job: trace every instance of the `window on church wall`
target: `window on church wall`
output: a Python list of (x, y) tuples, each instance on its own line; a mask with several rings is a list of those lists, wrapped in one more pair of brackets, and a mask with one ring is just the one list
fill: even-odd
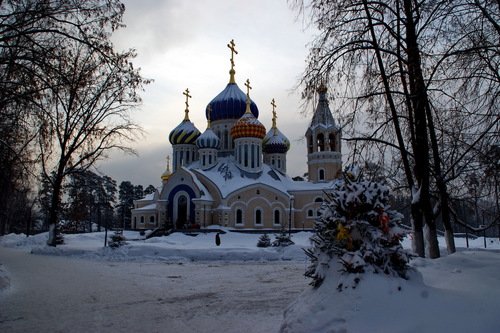
[(154, 216), (150, 216), (149, 222), (152, 223), (156, 222), (155, 221), (155, 217)]
[(323, 133), (319, 133), (317, 136), (317, 141), (318, 151), (324, 151), (325, 149), (325, 142), (324, 135)]
[(242, 225), (243, 223), (243, 213), (241, 209), (237, 209), (236, 212), (236, 224), (238, 225)]
[(135, 215), (133, 220), (134, 224), (134, 228), (136, 226), (137, 222), (137, 218)]
[(335, 151), (336, 149), (336, 139), (334, 134), (329, 134), (329, 141), (330, 151)]
[(308, 147), (308, 152), (309, 154), (313, 153), (313, 139), (311, 135), (309, 135), (307, 139)]
[(248, 144), (245, 144), (244, 147), (244, 166), (247, 167), (248, 167), (248, 159), (249, 155), (248, 148), (249, 150)]
[(319, 172), (319, 180), (324, 180), (325, 178), (325, 173), (324, 169), (319, 169), (318, 174)]
[(224, 130), (224, 139), (223, 143), (224, 149), (228, 149), (229, 148), (228, 145), (229, 139), (228, 130), (226, 130), (228, 129)]
[(180, 151), (179, 154), (179, 166), (183, 166), (184, 165), (183, 158), (183, 151)]
[(316, 203), (322, 203), (323, 201), (323, 199), (319, 197), (314, 200)]
[(238, 148), (238, 162), (241, 166), (242, 162), (243, 149), (242, 145), (239, 145)]
[(206, 164), (206, 157), (204, 153), (202, 156), (202, 165), (205, 166)]
[(259, 209), (258, 208), (255, 212), (255, 225), (262, 225), (262, 211)]
[(211, 154), (208, 156), (209, 160), (209, 165), (213, 164), (212, 163), (212, 155)]
[(281, 169), (281, 160), (279, 157), (277, 160), (278, 169)]
[(308, 218), (309, 217), (313, 217), (314, 213), (312, 209), (309, 209), (307, 213)]
[(273, 220), (274, 225), (281, 225), (281, 215), (279, 210), (277, 209), (275, 210), (274, 211), (274, 222)]
[(251, 168), (255, 168), (255, 148), (256, 148), (254, 144), (252, 144), (251, 147)]
[(144, 216), (141, 216), (140, 219), (140, 223), (143, 224), (144, 224)]

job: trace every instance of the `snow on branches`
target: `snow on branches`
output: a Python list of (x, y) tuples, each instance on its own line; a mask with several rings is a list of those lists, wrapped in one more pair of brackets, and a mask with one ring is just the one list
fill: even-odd
[(401, 241), (406, 232), (398, 226), (403, 216), (399, 213), (389, 209), (388, 203), (389, 197), (389, 188), (381, 183), (363, 180), (360, 170), (355, 166), (350, 166), (343, 174), (343, 179), (336, 182), (332, 190), (326, 193), (327, 198), (320, 209), (321, 216), (316, 220), (315, 229), (315, 234), (311, 237), (312, 247), (304, 251), (312, 261), (305, 274), (312, 279), (311, 286), (318, 287), (322, 283), (330, 264), (339, 264), (341, 272), (348, 273), (363, 273), (369, 271), (407, 278), (408, 261), (411, 255), (401, 247)]

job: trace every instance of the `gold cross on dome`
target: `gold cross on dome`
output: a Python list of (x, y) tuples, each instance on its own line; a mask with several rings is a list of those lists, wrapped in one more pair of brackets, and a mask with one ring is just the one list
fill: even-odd
[(245, 85), (247, 88), (247, 96), (249, 97), (250, 88), (251, 89), (253, 88), (250, 86), (250, 82), (248, 78), (245, 83)]
[(233, 38), (227, 46), (229, 47), (231, 51), (231, 60), (230, 58), (231, 64), (231, 69), (235, 68), (234, 67), (234, 54), (238, 54), (238, 53), (235, 48), (235, 45), (234, 40)]
[(277, 115), (275, 110), (276, 106), (276, 104), (274, 99), (273, 97), (271, 104), (273, 109), (272, 110), (273, 117), (272, 118), (272, 127), (275, 128), (276, 128), (276, 123)]
[(189, 115), (188, 117), (189, 109), (189, 102), (188, 104), (189, 98), (193, 98), (192, 97), (189, 93), (189, 89), (187, 88), (183, 93), (186, 97), (185, 106), (186, 104), (185, 115), (185, 119), (183, 120), (189, 120)]

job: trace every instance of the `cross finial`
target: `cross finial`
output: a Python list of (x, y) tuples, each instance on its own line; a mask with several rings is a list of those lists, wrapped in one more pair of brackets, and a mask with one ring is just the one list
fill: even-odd
[(278, 128), (276, 126), (276, 123), (277, 115), (275, 110), (276, 106), (275, 99), (273, 98), (271, 102), (272, 108), (272, 115), (273, 113), (272, 122), (272, 128), (274, 129)]
[(188, 117), (189, 109), (189, 98), (193, 98), (192, 97), (189, 93), (189, 89), (187, 88), (183, 93), (186, 97), (185, 105), (186, 105), (185, 113), (185, 117), (184, 119), (185, 121), (189, 120), (189, 115)]
[(250, 97), (249, 92), (250, 94), (250, 89), (252, 89), (251, 85), (250, 87), (250, 82), (248, 78), (245, 83), (245, 85), (247, 88), (246, 105), (246, 113), (251, 113), (250, 106), (251, 102), (250, 101)]
[(231, 56), (230, 60), (231, 64), (230, 75), (230, 83), (235, 83), (234, 75), (235, 73), (234, 66), (234, 54), (238, 54), (238, 53), (235, 48), (235, 46), (234, 39), (232, 39), (228, 45), (227, 43), (227, 47), (231, 50)]
[(247, 97), (249, 97), (250, 88), (251, 89), (253, 88), (250, 86), (250, 82), (248, 78), (245, 83), (245, 85), (247, 88)]
[(207, 128), (210, 128), (211, 126), (211, 116), (212, 108), (210, 104), (209, 104), (207, 108)]

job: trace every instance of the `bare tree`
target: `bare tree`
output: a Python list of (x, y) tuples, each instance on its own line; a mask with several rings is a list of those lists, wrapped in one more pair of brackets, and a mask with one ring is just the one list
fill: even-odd
[(132, 152), (127, 145), (141, 129), (130, 120), (128, 112), (140, 103), (139, 91), (146, 82), (133, 67), (130, 61), (134, 55), (131, 51), (123, 53), (108, 52), (105, 56), (99, 51), (70, 40), (44, 64), (44, 71), (40, 79), (46, 87), (37, 112), (42, 129), (39, 138), (39, 148), (43, 171), (53, 188), (49, 220), (50, 233), (48, 243), (54, 245), (55, 228), (58, 218), (61, 191), (65, 177), (76, 171), (86, 170), (98, 160), (105, 157), (112, 148)]
[[(350, 128), (348, 140), (354, 142), (352, 153), (356, 155), (369, 154), (375, 147), (404, 172), (407, 190), (412, 194), (412, 221), (416, 253), (424, 255), (423, 225), (427, 225), (429, 232), (427, 238), (430, 257), (439, 257), (436, 228), (436, 222), (439, 214), (444, 225), (449, 253), (455, 251), (451, 221), (450, 194), (457, 185), (453, 180), (465, 170), (458, 165), (476, 160), (482, 144), (499, 135), (494, 130), (497, 123), (499, 87), (498, 74), (498, 30), (499, 6), (488, 6), (489, 1), (469, 0), (439, 1), (388, 0), (384, 1), (346, 0), (337, 2), (313, 1), (305, 8), (300, 0), (294, 3), (300, 10), (307, 11), (321, 33), (313, 42), (308, 65), (301, 82), (304, 88), (304, 97), (310, 97), (319, 80), (329, 80), (337, 94), (337, 101), (349, 106), (341, 108), (350, 111), (343, 115), (344, 121)], [(456, 130), (456, 124), (465, 124), (467, 115), (475, 119), (465, 133)], [(467, 140), (458, 140), (450, 134), (465, 134)]]
[[(25, 191), (24, 187), (30, 188), (39, 172), (32, 172), (37, 161), (35, 151), (37, 139), (42, 126), (36, 122), (38, 118), (36, 113), (44, 88), (38, 77), (43, 74), (44, 62), (49, 55), (63, 45), (65, 40), (70, 40), (96, 50), (104, 56), (112, 49), (109, 39), (109, 32), (121, 26), (124, 7), (119, 0), (94, 0), (82, 1), (60, 0), (39, 1), (33, 0), (2, 0), (0, 5), (0, 186), (3, 190), (0, 194), (0, 212), (7, 212), (16, 194)], [(0, 233), (4, 232), (7, 224), (6, 215), (0, 214)]]

